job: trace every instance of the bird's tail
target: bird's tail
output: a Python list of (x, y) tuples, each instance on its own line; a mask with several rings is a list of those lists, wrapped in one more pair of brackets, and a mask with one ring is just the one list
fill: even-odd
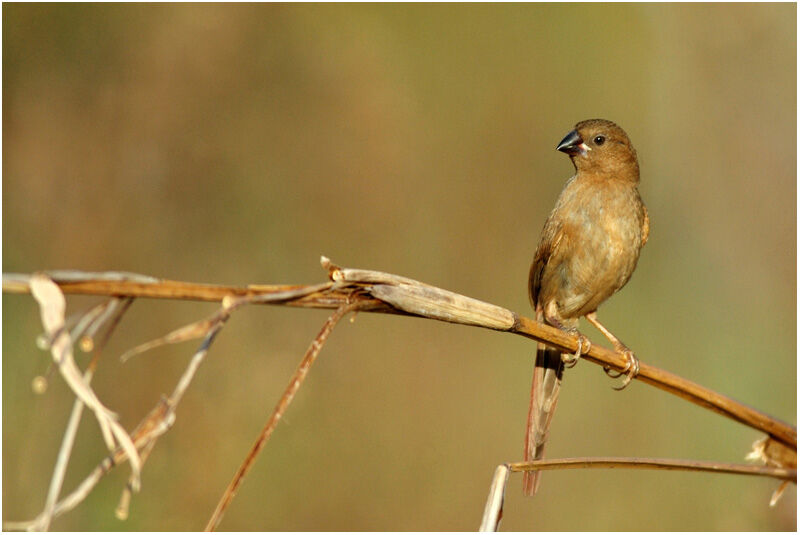
[[(564, 366), (561, 357), (560, 351), (548, 347), (543, 344), (538, 345), (531, 390), (531, 394), (526, 436), (525, 461), (537, 460), (542, 458), (547, 437), (549, 426), (557, 404)], [(525, 495), (532, 496), (537, 492), (540, 480), (541, 471), (523, 473), (523, 490)]]

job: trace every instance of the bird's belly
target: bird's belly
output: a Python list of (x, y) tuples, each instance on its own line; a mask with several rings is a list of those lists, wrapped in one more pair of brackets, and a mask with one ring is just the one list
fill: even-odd
[(575, 236), (569, 245), (571, 250), (558, 267), (556, 276), (561, 279), (555, 298), (560, 312), (564, 318), (579, 317), (596, 310), (599, 305), (626, 284), (636, 266), (642, 241), (640, 225), (625, 218), (616, 218), (605, 220), (601, 218), (593, 223), (582, 225), (582, 231)]

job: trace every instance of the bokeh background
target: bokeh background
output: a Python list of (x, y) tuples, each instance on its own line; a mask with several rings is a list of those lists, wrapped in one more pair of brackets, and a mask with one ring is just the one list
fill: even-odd
[[(29, 272), (42, 269), (127, 270), (172, 279), (230, 284), (322, 282), (321, 253), (344, 265), (395, 272), (528, 314), (526, 275), (542, 224), (573, 167), (554, 147), (576, 121), (595, 117), (612, 118), (627, 130), (638, 150), (652, 231), (636, 273), (626, 288), (601, 308), (601, 318), (645, 360), (796, 423), (796, 5), (16, 5), (3, 5), (3, 272)], [(363, 314), (336, 329), (298, 396), (243, 486), (220, 527), (229, 530), (476, 530), (495, 465), (521, 459), (534, 345), (521, 337), (416, 319)], [(176, 424), (153, 451), (126, 523), (113, 516), (127, 468), (108, 476), (82, 505), (53, 524), (59, 530), (201, 530), (327, 312), (252, 306), (229, 321), (178, 410)], [(547, 473), (537, 499), (523, 499), (519, 475), (509, 482), (503, 530), (795, 530), (796, 488), (792, 487), (774, 510), (766, 505), (776, 482), (746, 477), (662, 472), (596, 470)], [(759, 433), (638, 382), (619, 394), (597, 366), (583, 362), (567, 373), (547, 456), (649, 456), (741, 462)], [(35, 348), (39, 314), (30, 296), (3, 295), (2, 519), (30, 519), (40, 511), (73, 397), (58, 378), (43, 397), (31, 393), (31, 378), (46, 371), (49, 356)], [(177, 380), (196, 344), (160, 348), (121, 365), (115, 357), (125, 350), (213, 312), (212, 304), (142, 300), (135, 303), (113, 339), (93, 383), (101, 398), (132, 427)], [(95, 422), (85, 418), (64, 489), (71, 490), (104, 454)], [(72, 297), (68, 310), (81, 311), (95, 299)], [(602, 336), (584, 323), (585, 332), (600, 342)]]

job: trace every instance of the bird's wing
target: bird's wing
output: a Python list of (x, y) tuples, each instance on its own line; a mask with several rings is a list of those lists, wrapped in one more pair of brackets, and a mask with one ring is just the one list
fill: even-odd
[(529, 297), (532, 308), (537, 309), (544, 270), (551, 258), (555, 256), (563, 239), (564, 235), (561, 224), (555, 222), (555, 218), (551, 216), (547, 221), (543, 230), (542, 237), (533, 259), (529, 273)]
[(648, 211), (645, 205), (642, 203), (643, 214), (642, 231), (642, 246), (644, 246), (648, 240), (650, 228), (650, 223)]
[[(542, 457), (549, 427), (557, 403), (563, 371), (563, 365), (559, 351), (538, 343), (531, 390), (531, 395), (525, 441), (524, 460), (536, 460)], [(545, 267), (552, 261), (558, 262), (559, 255), (563, 254), (563, 246), (564, 238), (563, 227), (552, 214), (544, 226), (541, 240), (534, 257), (529, 274), (529, 296), (536, 313), (536, 321), (544, 322), (543, 303), (539, 302)], [(539, 486), (540, 472), (526, 472), (523, 476), (523, 487), (525, 495), (531, 496), (535, 494)]]

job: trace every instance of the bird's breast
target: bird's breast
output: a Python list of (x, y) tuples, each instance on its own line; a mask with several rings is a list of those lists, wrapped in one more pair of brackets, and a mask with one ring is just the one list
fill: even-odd
[(557, 301), (565, 317), (576, 317), (592, 311), (627, 282), (636, 266), (643, 241), (643, 210), (641, 201), (635, 186), (611, 184), (603, 184), (599, 187), (589, 184), (577, 184), (575, 195), (569, 195), (559, 215), (563, 225), (567, 248), (560, 257), (556, 269), (560, 281)]

